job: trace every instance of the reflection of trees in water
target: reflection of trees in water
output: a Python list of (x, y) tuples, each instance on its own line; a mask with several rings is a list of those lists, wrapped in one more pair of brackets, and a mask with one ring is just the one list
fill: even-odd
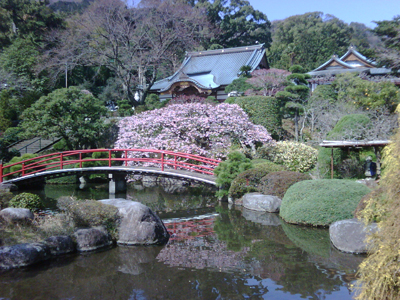
[(234, 270), (244, 270), (244, 257), (249, 249), (245, 248), (238, 252), (227, 249), (226, 243), (216, 240), (214, 236), (210, 235), (206, 237), (200, 237), (195, 239), (183, 241), (176, 241), (168, 244), (160, 253), (156, 258), (161, 261), (170, 266), (198, 269), (205, 269), (218, 270), (224, 272), (228, 272)]
[(128, 188), (126, 198), (132, 200), (140, 202), (149, 207), (153, 210), (158, 212), (161, 211), (166, 211), (166, 212), (192, 209), (210, 207), (215, 205), (218, 201), (215, 195), (215, 190), (206, 186), (192, 187), (185, 187), (184, 191), (180, 188), (172, 193), (170, 186), (160, 186), (149, 188), (144, 187), (136, 185), (129, 185)]
[[(270, 278), (283, 287), (279, 290), (293, 294), (300, 294), (304, 297), (319, 299), (324, 298), (323, 294), (329, 294), (337, 290), (352, 278), (354, 274), (347, 274), (343, 271), (343, 264), (347, 264), (349, 258), (357, 265), (357, 257), (342, 256), (330, 246), (329, 236), (326, 230), (322, 230), (291, 225), (289, 229), (282, 220), (283, 226), (267, 226), (247, 221), (241, 216), (240, 212), (219, 207), (220, 217), (216, 219), (214, 228), (220, 240), (224, 240), (233, 249), (241, 249), (245, 247), (250, 247), (245, 257), (244, 267), (253, 275), (263, 279)], [(331, 258), (333, 253), (334, 257), (328, 261), (327, 257)]]

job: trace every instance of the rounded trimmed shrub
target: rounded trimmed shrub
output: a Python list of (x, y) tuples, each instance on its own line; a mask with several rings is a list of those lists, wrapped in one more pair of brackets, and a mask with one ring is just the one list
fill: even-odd
[(265, 158), (269, 159), (275, 163), (280, 164), (286, 166), (288, 170), (303, 173), (308, 171), (314, 167), (317, 161), (318, 151), (312, 147), (305, 144), (298, 142), (286, 141), (282, 141), (272, 145), (268, 145), (261, 147), (257, 150), (257, 158)]
[(284, 196), (280, 210), (280, 215), (285, 221), (290, 223), (317, 226), (327, 226), (336, 221), (353, 218), (353, 213), (362, 197), (370, 192), (370, 189), (364, 185), (350, 180), (323, 179), (319, 180), (308, 180), (299, 182), (291, 186), (287, 191)]
[(256, 164), (254, 168), (245, 171), (239, 174), (232, 182), (229, 191), (229, 196), (235, 199), (241, 198), (244, 194), (252, 192), (258, 191), (259, 184), (261, 179), (266, 175), (272, 172), (280, 171), (285, 169), (285, 167), (280, 165), (275, 164), (271, 162), (264, 162), (259, 164)]
[(278, 197), (283, 198), (285, 194), (289, 187), (298, 182), (305, 180), (309, 180), (311, 179), (310, 175), (302, 173), (290, 171), (280, 171), (278, 172), (273, 172), (268, 174), (262, 178), (259, 183), (258, 191), (266, 195), (273, 195)]
[(10, 199), (9, 205), (10, 207), (21, 208), (26, 208), (31, 210), (34, 211), (38, 210), (44, 207), (42, 202), (39, 196), (34, 194), (28, 193), (22, 193)]

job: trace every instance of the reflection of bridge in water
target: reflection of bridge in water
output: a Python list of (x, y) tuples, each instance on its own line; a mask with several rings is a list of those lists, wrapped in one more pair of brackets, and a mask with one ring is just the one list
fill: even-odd
[(192, 154), (162, 150), (146, 149), (92, 149), (88, 150), (78, 150), (54, 153), (37, 157), (12, 164), (4, 165), (0, 163), (0, 183), (13, 183), (19, 185), (25, 185), (51, 178), (75, 175), (81, 176), (87, 174), (100, 173), (107, 174), (110, 181), (110, 193), (114, 193), (125, 189), (125, 178), (127, 174), (153, 175), (180, 179), (208, 184), (215, 185), (215, 179), (213, 171), (220, 161), (218, 160)]
[(163, 220), (166, 227), (171, 236), (169, 241), (176, 241), (191, 240), (196, 238), (205, 237), (215, 233), (213, 227), (215, 217), (220, 214), (208, 214), (194, 217), (189, 219), (177, 219)]

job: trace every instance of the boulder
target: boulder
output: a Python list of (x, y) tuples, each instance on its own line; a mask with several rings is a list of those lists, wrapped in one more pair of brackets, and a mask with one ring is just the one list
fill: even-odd
[(255, 192), (253, 193), (249, 193), (244, 195), (242, 199), (243, 203), (242, 205), (246, 208), (251, 210), (268, 212), (272, 212), (274, 213), (279, 212), (282, 200), (279, 197), (270, 195), (266, 195), (259, 193)]
[(51, 255), (50, 250), (48, 246), (42, 243), (26, 243), (24, 244), (19, 244), (12, 246), (8, 246), (0, 247), (0, 268), (8, 269), (26, 266), (48, 259)]
[(333, 245), (339, 250), (343, 252), (360, 254), (365, 253), (369, 250), (365, 242), (366, 236), (379, 230), (376, 223), (371, 224), (366, 227), (362, 222), (356, 219), (346, 219), (348, 220), (343, 220), (332, 223), (329, 228), (330, 239)]
[(92, 251), (105, 247), (112, 245), (112, 239), (110, 235), (104, 227), (92, 227), (94, 228), (81, 229), (77, 230), (74, 234), (76, 240), (77, 246), (77, 250), (81, 252)]
[(76, 249), (75, 245), (73, 242), (72, 238), (69, 236), (53, 236), (44, 240), (44, 243), (49, 247), (51, 254), (55, 256), (58, 255), (70, 253), (75, 251)]
[(34, 215), (29, 209), (23, 208), (14, 208), (10, 207), (4, 209), (0, 211), (0, 219), (1, 219), (8, 223), (26, 223), (30, 222), (34, 219)]
[(160, 218), (148, 207), (138, 202), (122, 199), (107, 199), (105, 200), (99, 200), (104, 204), (112, 205), (118, 208), (121, 219), (118, 232), (119, 237), (118, 244), (127, 245), (140, 245), (163, 244), (167, 243), (169, 239), (169, 234)]
[(245, 219), (250, 221), (264, 225), (271, 226), (280, 226), (281, 224), (280, 220), (277, 214), (266, 212), (256, 211), (243, 208), (242, 210), (242, 214)]
[(8, 192), (17, 191), (18, 189), (18, 188), (15, 184), (9, 183), (1, 183), (0, 186), (0, 191)]

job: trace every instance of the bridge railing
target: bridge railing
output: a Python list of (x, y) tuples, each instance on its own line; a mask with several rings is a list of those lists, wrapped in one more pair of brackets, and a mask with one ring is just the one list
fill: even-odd
[[(212, 175), (214, 169), (221, 161), (197, 155), (164, 150), (146, 149), (90, 149), (88, 150), (77, 150), (54, 153), (40, 156), (11, 164), (3, 165), (0, 160), (0, 182), (2, 182), (7, 178), (11, 178), (29, 175), (50, 170), (74, 168), (83, 168), (86, 162), (102, 162), (103, 166), (113, 167), (114, 166), (156, 166), (160, 167), (163, 172), (165, 168), (176, 169), (183, 169), (195, 172)], [(96, 158), (90, 157), (94, 153), (104, 153), (102, 157)]]

